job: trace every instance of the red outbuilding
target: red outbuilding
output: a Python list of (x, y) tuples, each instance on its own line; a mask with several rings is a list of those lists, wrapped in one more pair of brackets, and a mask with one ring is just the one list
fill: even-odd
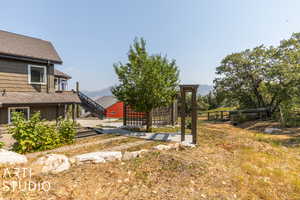
[(104, 108), (105, 108), (105, 117), (110, 118), (123, 118), (123, 107), (124, 103), (118, 100), (113, 96), (104, 96), (99, 98), (95, 101), (99, 104)]

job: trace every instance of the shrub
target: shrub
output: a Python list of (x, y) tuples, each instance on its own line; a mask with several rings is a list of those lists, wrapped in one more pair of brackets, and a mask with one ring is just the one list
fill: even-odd
[(186, 128), (188, 129), (192, 129), (192, 123), (191, 119), (188, 119), (186, 123)]
[(72, 121), (68, 119), (66, 120), (62, 120), (60, 119), (57, 127), (60, 137), (61, 142), (64, 144), (70, 144), (74, 142), (75, 137), (76, 133), (76, 129), (75, 125)]
[(4, 142), (0, 141), (0, 148), (1, 148), (6, 144)]
[(12, 118), (12, 126), (9, 126), (9, 132), (13, 137), (17, 141), (13, 148), (17, 152), (21, 153), (46, 150), (52, 149), (63, 144), (69, 144), (73, 142), (75, 137), (76, 130), (74, 124), (67, 120), (59, 120), (58, 126), (48, 124), (43, 120), (42, 120), (39, 112), (36, 113), (27, 121), (22, 113), (14, 112)]

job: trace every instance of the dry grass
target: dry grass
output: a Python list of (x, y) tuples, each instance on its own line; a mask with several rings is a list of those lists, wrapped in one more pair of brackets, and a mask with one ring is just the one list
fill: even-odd
[(101, 164), (89, 164), (72, 167), (69, 171), (56, 175), (34, 176), (33, 180), (39, 180), (50, 181), (52, 186), (50, 192), (16, 192), (2, 193), (3, 197), (14, 199), (111, 199), (117, 200), (122, 199), (194, 199), (238, 199), (290, 200), (300, 200), (300, 147), (285, 146), (280, 143), (274, 144), (270, 140), (281, 140), (282, 138), (274, 136), (271, 138), (255, 131), (234, 127), (228, 124), (217, 123), (213, 124), (203, 123), (199, 129), (199, 147), (177, 151), (152, 152), (147, 154), (143, 157), (124, 162), (116, 162)]
[(97, 135), (89, 137), (85, 137), (76, 139), (74, 143), (71, 145), (75, 144), (79, 144), (91, 142), (96, 141), (102, 139), (106, 139), (116, 137), (118, 136), (111, 134), (100, 134), (98, 135)]
[(63, 154), (68, 155), (66, 156), (71, 156), (75, 155), (80, 154), (91, 152), (100, 151), (104, 149), (109, 148), (115, 146), (121, 145), (126, 143), (135, 142), (140, 140), (142, 139), (134, 138), (129, 138), (128, 136), (128, 138), (117, 140), (112, 141), (107, 143), (94, 145), (88, 146), (81, 148), (76, 149), (63, 152)]

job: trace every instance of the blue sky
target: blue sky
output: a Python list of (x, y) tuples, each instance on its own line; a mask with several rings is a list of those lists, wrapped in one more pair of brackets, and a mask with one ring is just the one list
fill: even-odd
[(119, 61), (125, 62), (129, 46), (136, 36), (146, 39), (149, 52), (166, 54), (170, 58), (176, 59), (181, 71), (180, 76), (182, 83), (188, 83), (211, 84), (215, 76), (214, 72), (223, 57), (231, 53), (262, 44), (271, 45), (277, 45), (281, 39), (290, 37), (293, 32), (300, 32), (300, 1), (296, 0), (187, 0), (118, 0), (102, 1), (96, 0), (82, 1), (54, 0), (42, 1), (34, 0), (18, 1), (11, 0), (1, 2), (1, 6), (0, 19), (0, 29), (8, 31), (32, 36), (51, 41), (64, 61), (64, 65), (56, 67), (70, 74), (73, 78), (71, 85), (73, 86), (75, 81), (79, 81), (82, 89), (95, 90), (116, 84), (118, 80), (111, 65)]

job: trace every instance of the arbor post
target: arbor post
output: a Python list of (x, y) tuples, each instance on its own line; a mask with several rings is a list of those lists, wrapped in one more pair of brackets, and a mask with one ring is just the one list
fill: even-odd
[(181, 97), (181, 114), (180, 112), (181, 116), (181, 141), (184, 141), (185, 139), (185, 121), (186, 113), (185, 115), (186, 105), (186, 98), (185, 91), (183, 87), (180, 87)]
[(192, 137), (192, 143), (195, 144), (197, 143), (197, 118), (198, 120), (197, 113), (197, 90), (199, 86), (200, 85), (180, 85), (181, 101), (181, 141), (184, 141), (185, 139), (185, 126), (186, 108), (186, 92), (192, 92), (192, 99), (191, 106), (192, 110), (191, 115), (191, 120), (192, 124), (191, 125), (193, 139)]
[(191, 115), (192, 119), (192, 133), (193, 137), (192, 141), (194, 145), (195, 144), (197, 143), (197, 100), (196, 96), (197, 88), (194, 87), (192, 93), (192, 111)]

